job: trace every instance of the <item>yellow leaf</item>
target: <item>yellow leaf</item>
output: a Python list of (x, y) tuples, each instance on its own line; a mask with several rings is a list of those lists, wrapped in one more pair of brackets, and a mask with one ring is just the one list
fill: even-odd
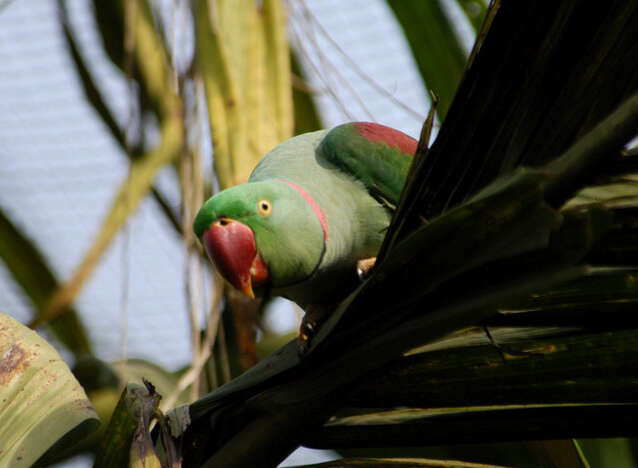
[(253, 168), (265, 153), (282, 141), (292, 136), (293, 126), (293, 113), (289, 48), (286, 40), (284, 8), (279, 0), (265, 0), (260, 6), (252, 0), (198, 0), (195, 7), (196, 27), (196, 53), (205, 90), (214, 151), (216, 174), (222, 188), (246, 181)]
[(96, 414), (83, 389), (53, 347), (34, 332), (7, 315), (0, 313), (0, 422), (0, 466), (30, 467), (52, 446), (66, 436), (66, 445), (80, 440), (98, 427), (99, 423)]

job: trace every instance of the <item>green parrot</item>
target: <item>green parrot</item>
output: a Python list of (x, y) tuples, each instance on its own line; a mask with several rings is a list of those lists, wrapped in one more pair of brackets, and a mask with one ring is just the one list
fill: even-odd
[(302, 307), (306, 312), (300, 331), (300, 342), (302, 347), (308, 344), (320, 322), (360, 281), (357, 271), (358, 262), (367, 258), (370, 266), (379, 248), (392, 215), (391, 207), (397, 204), (417, 146), (416, 140), (394, 129), (374, 123), (355, 122), (294, 137), (280, 144), (263, 157), (251, 174), (248, 182), (223, 190), (204, 203), (194, 222), (194, 230), (211, 260), (229, 283), (248, 296), (268, 293), (288, 298)]

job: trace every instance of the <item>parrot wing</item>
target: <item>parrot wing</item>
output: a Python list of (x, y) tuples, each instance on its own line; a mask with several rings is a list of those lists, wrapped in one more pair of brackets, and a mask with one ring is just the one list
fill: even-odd
[(373, 197), (391, 208), (395, 207), (399, 200), (414, 155), (417, 147), (417, 141), (400, 131), (379, 124), (364, 122), (354, 122), (338, 126), (329, 131), (321, 142), (317, 150), (318, 158), (361, 181)]

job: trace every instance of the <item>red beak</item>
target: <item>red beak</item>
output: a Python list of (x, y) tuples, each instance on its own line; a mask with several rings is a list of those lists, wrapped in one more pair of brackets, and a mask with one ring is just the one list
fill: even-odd
[(254, 293), (252, 288), (253, 282), (257, 285), (265, 282), (268, 276), (268, 271), (256, 250), (256, 245), (253, 231), (243, 223), (229, 218), (222, 218), (215, 221), (202, 235), (203, 245), (209, 257), (224, 277), (237, 289), (249, 297), (254, 298)]

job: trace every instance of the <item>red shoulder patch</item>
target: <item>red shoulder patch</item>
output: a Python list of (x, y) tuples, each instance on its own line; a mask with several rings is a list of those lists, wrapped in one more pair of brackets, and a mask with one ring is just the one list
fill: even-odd
[(357, 134), (372, 142), (381, 142), (385, 143), (389, 146), (398, 149), (402, 152), (413, 156), (416, 152), (418, 142), (411, 137), (395, 129), (379, 124), (368, 122), (356, 122), (352, 124)]

